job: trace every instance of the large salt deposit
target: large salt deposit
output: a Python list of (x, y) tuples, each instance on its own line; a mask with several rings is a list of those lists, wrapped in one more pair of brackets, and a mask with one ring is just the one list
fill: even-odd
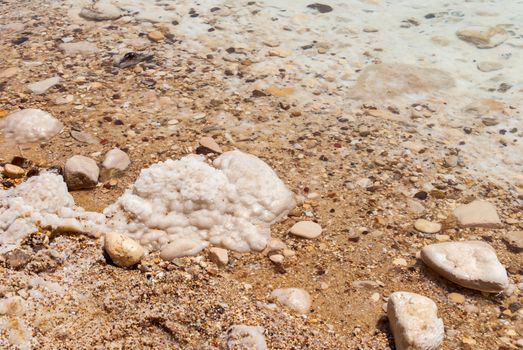
[(5, 139), (12, 142), (19, 143), (43, 141), (54, 136), (62, 130), (63, 124), (49, 113), (39, 109), (24, 109), (22, 110), (10, 113), (4, 120), (0, 122), (0, 129), (3, 129)]
[(205, 245), (209, 243), (237, 251), (262, 250), (270, 237), (270, 224), (274, 223), (294, 207), (295, 203), (293, 194), (266, 163), (254, 156), (237, 151), (231, 151), (223, 154), (214, 161), (214, 167), (208, 164), (202, 156), (189, 155), (179, 160), (169, 160), (155, 164), (143, 170), (134, 185), (130, 188), (112, 205), (103, 212), (108, 218), (108, 228), (126, 233), (149, 249), (153, 250), (160, 249), (169, 243), (182, 239)]
[(106, 218), (101, 213), (87, 212), (81, 208), (76, 206), (72, 197), (67, 191), (67, 187), (61, 176), (53, 173), (45, 173), (30, 178), (25, 182), (9, 190), (0, 192), (0, 253), (5, 253), (15, 248), (30, 234), (38, 231), (39, 227), (48, 227), (58, 230), (90, 233), (97, 236)]

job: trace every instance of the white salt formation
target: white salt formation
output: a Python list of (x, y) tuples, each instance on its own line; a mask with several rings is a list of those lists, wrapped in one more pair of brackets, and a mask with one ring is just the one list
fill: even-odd
[(101, 213), (88, 212), (75, 205), (73, 198), (67, 191), (67, 187), (61, 176), (51, 173), (44, 173), (40, 175), (32, 177), (18, 186), (5, 191), (0, 191), (0, 253), (5, 253), (19, 246), (25, 237), (38, 231), (39, 227), (48, 227), (54, 230), (89, 233), (96, 236), (106, 219)]
[(280, 219), (295, 207), (294, 196), (268, 165), (257, 157), (237, 151), (231, 151), (223, 154), (214, 161), (214, 167), (208, 164), (202, 156), (190, 155), (178, 160), (169, 160), (155, 164), (141, 172), (136, 182), (115, 203), (104, 210), (104, 214), (108, 217), (108, 228), (127, 234), (138, 241), (146, 248), (152, 250), (160, 250), (165, 247), (165, 258), (178, 257), (188, 247), (189, 253), (203, 249), (208, 243), (241, 252), (264, 249), (270, 236), (270, 225)]
[(437, 305), (430, 299), (418, 294), (406, 292), (394, 292), (389, 297), (387, 308), (387, 313), (390, 323), (397, 350), (435, 350), (440, 349), (444, 335), (444, 328), (443, 321), (437, 317)]
[(61, 131), (63, 126), (61, 122), (48, 113), (39, 109), (26, 109), (10, 113), (4, 120), (0, 120), (0, 129), (3, 129), (5, 139), (9, 142), (22, 143), (29, 142), (44, 141), (54, 136)]

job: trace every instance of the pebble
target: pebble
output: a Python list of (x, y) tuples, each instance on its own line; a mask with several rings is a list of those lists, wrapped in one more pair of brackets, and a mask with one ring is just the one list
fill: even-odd
[(289, 231), (292, 234), (296, 236), (309, 239), (313, 239), (319, 237), (322, 232), (322, 227), (318, 224), (312, 221), (300, 221), (293, 225)]
[(20, 178), (24, 176), (25, 172), (22, 168), (12, 164), (5, 164), (4, 167), (4, 172), (6, 176), (12, 179), (15, 179)]
[(203, 241), (199, 240), (192, 239), (186, 238), (182, 238), (175, 241), (171, 242), (163, 247), (160, 252), (160, 256), (163, 260), (170, 261), (176, 258), (189, 256), (193, 256), (199, 253), (206, 247), (207, 243)]
[(72, 95), (63, 95), (65, 96), (60, 96), (56, 98), (54, 102), (55, 102), (56, 105), (61, 105), (70, 103), (74, 101), (74, 96)]
[(221, 248), (217, 247), (214, 247), (209, 249), (209, 259), (217, 265), (222, 267), (227, 265), (229, 261), (228, 252), (226, 249)]
[(495, 228), (501, 226), (501, 221), (497, 213), (496, 208), (494, 205), (488, 202), (479, 200), (476, 200), (468, 204), (461, 205), (454, 209), (453, 214), (456, 218), (460, 226), (465, 227), (480, 227)]
[(204, 148), (212, 152), (220, 154), (222, 153), (222, 149), (220, 147), (212, 137), (201, 137), (199, 141), (199, 145)]
[(273, 263), (278, 264), (282, 264), (284, 261), (284, 256), (280, 254), (272, 254), (274, 255), (270, 255), (269, 258)]
[(521, 338), (516, 341), (516, 346), (519, 346), (517, 347), (523, 348), (523, 338)]
[(123, 171), (127, 169), (131, 162), (129, 157), (127, 153), (118, 148), (114, 148), (106, 153), (104, 160), (101, 166), (106, 169), (113, 169)]
[(74, 139), (80, 142), (90, 144), (99, 144), (100, 142), (97, 137), (91, 134), (86, 132), (82, 132), (74, 130), (71, 130), (70, 134)]
[(113, 232), (105, 234), (104, 248), (114, 264), (120, 267), (127, 267), (132, 266), (140, 262), (144, 254), (144, 249), (138, 242), (123, 234)]
[(503, 66), (502, 64), (497, 62), (492, 62), (486, 61), (484, 62), (479, 62), (477, 65), (477, 69), (481, 71), (482, 72), (490, 72), (499, 70), (503, 68)]
[(461, 304), (465, 302), (465, 296), (461, 294), (457, 293), (452, 293), (448, 294), (448, 299), (453, 302), (456, 303)]
[(59, 83), (61, 79), (58, 75), (54, 77), (50, 78), (40, 81), (32, 83), (28, 85), (28, 89), (32, 92), (36, 94), (41, 94), (45, 93), (48, 89)]
[(371, 280), (357, 280), (352, 282), (352, 287), (358, 289), (372, 289), (380, 287), (378, 286), (380, 285), (376, 282)]
[(0, 78), (10, 78), (18, 74), (19, 70), (20, 72), (19, 68), (15, 67), (10, 67), (0, 72)]
[(233, 325), (228, 329), (227, 334), (227, 349), (239, 349), (262, 350), (268, 350), (265, 339), (264, 334), (265, 330), (262, 326)]
[(506, 271), (497, 258), (495, 250), (487, 243), (480, 241), (463, 241), (461, 242), (451, 242), (439, 243), (426, 246), (421, 250), (421, 260), (431, 268), (444, 277), (464, 287), (482, 291), (495, 293), (503, 291), (509, 284), (508, 277)]
[(300, 314), (304, 314), (308, 312), (311, 306), (311, 298), (308, 292), (303, 289), (299, 288), (280, 288), (272, 291), (270, 295), (270, 299), (274, 299), (283, 305), (296, 312)]
[(444, 336), (444, 327), (442, 319), (437, 317), (437, 306), (432, 300), (424, 296), (418, 294), (407, 292), (394, 292), (389, 297), (387, 307), (387, 314), (397, 350), (436, 350), (440, 348), (442, 344)]
[(421, 232), (426, 233), (430, 233), (430, 234), (439, 232), (443, 226), (439, 223), (431, 222), (427, 220), (423, 219), (419, 219), (415, 221), (414, 225), (415, 229)]
[(89, 42), (83, 41), (79, 42), (73, 42), (75, 43), (69, 42), (60, 44), (59, 47), (62, 51), (64, 51), (66, 55), (74, 55), (79, 54), (86, 55), (95, 53), (99, 51), (98, 47), (94, 44)]
[(159, 31), (152, 31), (147, 34), (147, 35), (150, 40), (157, 42), (162, 41), (164, 38), (164, 34)]
[(95, 187), (97, 184), (100, 171), (96, 163), (93, 159), (80, 155), (76, 155), (68, 159), (65, 164), (64, 171), (64, 178), (69, 190), (89, 189)]
[(523, 250), (523, 231), (511, 231), (507, 233), (506, 233), (504, 237), (507, 242), (511, 245), (518, 249)]
[(393, 265), (400, 266), (406, 266), (408, 265), (407, 261), (403, 258), (397, 258), (393, 260)]
[(120, 18), (122, 14), (121, 10), (116, 6), (110, 3), (106, 2), (97, 2), (89, 7), (85, 7), (80, 11), (79, 16), (85, 19), (96, 21), (113, 20)]
[(503, 43), (508, 37), (507, 32), (501, 26), (487, 27), (481, 27), (473, 27), (465, 28), (456, 32), (456, 35), (462, 40), (474, 44), (477, 48), (486, 49), (492, 48), (497, 46)]

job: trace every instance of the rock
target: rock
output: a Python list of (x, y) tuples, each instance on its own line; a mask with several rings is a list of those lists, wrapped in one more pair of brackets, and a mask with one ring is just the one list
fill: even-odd
[(67, 55), (74, 55), (79, 54), (86, 55), (95, 53), (99, 51), (98, 47), (94, 44), (89, 42), (83, 41), (79, 42), (69, 43), (63, 43), (59, 45), (59, 48)]
[(60, 105), (67, 104), (73, 102), (74, 98), (74, 96), (72, 95), (63, 95), (65, 96), (60, 96), (56, 98), (54, 102), (55, 102), (56, 105)]
[(380, 287), (378, 286), (380, 285), (376, 282), (371, 280), (357, 280), (352, 282), (352, 287), (358, 289), (372, 289)]
[(500, 26), (495, 26), (493, 27), (471, 27), (467, 28), (457, 31), (456, 35), (462, 40), (474, 44), (478, 48), (485, 49), (492, 48), (497, 46), (503, 43), (508, 37), (506, 30)]
[(130, 159), (127, 153), (123, 151), (118, 148), (114, 148), (107, 153), (102, 164), (101, 176), (100, 177), (102, 182), (104, 182), (115, 176), (121, 176), (130, 164)]
[(421, 232), (426, 233), (436, 233), (440, 231), (442, 227), (443, 226), (439, 223), (431, 222), (427, 220), (423, 219), (419, 219), (415, 221), (414, 225), (415, 229)]
[(322, 231), (322, 227), (318, 224), (314, 222), (310, 221), (300, 221), (292, 226), (289, 232), (294, 235), (300, 237), (310, 239), (316, 238), (321, 235)]
[(37, 109), (24, 109), (10, 113), (0, 124), (3, 128), (5, 139), (12, 142), (19, 143), (41, 141), (49, 139), (57, 134), (62, 130), (63, 126), (61, 122), (45, 111)]
[(272, 252), (279, 251), (283, 250), (287, 248), (287, 246), (284, 242), (279, 239), (275, 238), (270, 238), (267, 244), (266, 248), (268, 252)]
[(266, 344), (264, 335), (265, 329), (259, 326), (234, 325), (229, 328), (227, 332), (226, 349), (235, 350), (266, 350), (268, 349)]
[(32, 92), (36, 94), (41, 94), (45, 93), (48, 89), (59, 83), (61, 79), (58, 75), (54, 77), (50, 78), (44, 80), (29, 84), (28, 89)]
[(32, 259), (32, 255), (23, 250), (19, 249), (15, 249), (7, 253), (5, 256), (6, 264), (12, 269), (16, 269), (14, 270), (20, 269), (27, 265), (31, 260)]
[(304, 314), (308, 312), (311, 306), (311, 298), (308, 292), (303, 289), (299, 288), (280, 288), (272, 291), (270, 295), (270, 299), (274, 299), (283, 305), (295, 311), (300, 314)]
[(280, 254), (272, 254), (274, 255), (270, 255), (269, 258), (272, 262), (278, 265), (278, 264), (282, 264), (284, 261), (284, 256)]
[(96, 21), (110, 20), (114, 20), (119, 18), (122, 16), (122, 12), (119, 8), (112, 4), (104, 1), (98, 2), (91, 6), (82, 8), (79, 14), (79, 16), (85, 19)]
[(523, 338), (521, 338), (516, 341), (516, 346), (520, 347), (518, 348), (523, 348)]
[(483, 72), (490, 72), (499, 70), (503, 68), (503, 66), (501, 63), (495, 62), (483, 61), (485, 62), (481, 62), (477, 63), (477, 69)]
[(387, 313), (397, 350), (435, 350), (440, 349), (444, 336), (444, 327), (442, 319), (438, 318), (437, 313), (437, 305), (430, 299), (418, 294), (406, 292), (394, 292), (389, 297), (387, 307)]
[(508, 285), (508, 277), (505, 269), (498, 260), (494, 249), (487, 243), (480, 241), (464, 241), (462, 242), (447, 242), (434, 244), (426, 246), (421, 250), (421, 258), (426, 265), (444, 277), (464, 287), (482, 291), (495, 293), (503, 291)]
[(513, 231), (506, 233), (504, 237), (507, 242), (511, 245), (519, 250), (523, 250), (523, 231)]
[(407, 261), (403, 258), (397, 258), (392, 261), (393, 265), (400, 266), (406, 266), (408, 265)]
[(98, 138), (91, 134), (86, 132), (81, 132), (74, 130), (73, 129), (70, 133), (73, 138), (78, 141), (83, 143), (92, 144), (99, 144), (99, 142)]
[(75, 190), (92, 188), (96, 186), (98, 182), (99, 169), (96, 163), (93, 159), (83, 156), (77, 155), (68, 159), (65, 164), (64, 171), (64, 178), (67, 184), (69, 190)]
[(171, 242), (163, 247), (160, 252), (160, 256), (163, 260), (170, 261), (176, 258), (190, 256), (194, 256), (200, 252), (207, 246), (207, 242), (195, 239), (182, 238), (175, 241)]
[(19, 68), (15, 67), (10, 67), (0, 72), (0, 78), (10, 78), (18, 74), (19, 70), (20, 72)]
[(4, 172), (6, 176), (12, 179), (22, 178), (25, 174), (25, 172), (22, 168), (12, 164), (5, 164), (4, 167)]
[(460, 226), (465, 227), (482, 227), (493, 228), (501, 226), (501, 221), (494, 205), (488, 202), (479, 200), (477, 200), (465, 205), (461, 205), (454, 209), (453, 214), (456, 218)]
[(226, 249), (215, 247), (214, 247), (209, 250), (209, 259), (217, 265), (222, 267), (227, 265), (229, 260), (228, 256), (228, 252)]
[(331, 6), (323, 4), (317, 3), (307, 5), (308, 9), (309, 8), (317, 10), (320, 13), (327, 13), (333, 11), (333, 9)]
[(457, 293), (451, 293), (448, 295), (448, 299), (453, 302), (456, 303), (461, 304), (465, 302), (465, 296), (461, 294)]
[(444, 166), (448, 168), (453, 168), (457, 166), (459, 160), (457, 156), (447, 156), (449, 157), (445, 157), (444, 162)]
[(147, 34), (148, 38), (153, 41), (158, 42), (164, 39), (164, 34), (159, 31), (155, 31), (157, 30), (153, 31), (152, 31)]
[(367, 100), (385, 99), (407, 94), (436, 91), (450, 88), (456, 86), (453, 78), (447, 73), (441, 70), (430, 68), (419, 67), (414, 65), (404, 64), (373, 64), (366, 67), (359, 76), (355, 84), (349, 91), (351, 98)]
[(114, 264), (120, 267), (127, 267), (132, 266), (140, 262), (144, 254), (144, 248), (139, 243), (123, 234), (113, 232), (105, 234), (104, 248)]
[(199, 145), (203, 148), (209, 152), (201, 152), (204, 153), (209, 153), (211, 152), (221, 154), (222, 152), (221, 148), (220, 147), (212, 137), (202, 137), (199, 141)]

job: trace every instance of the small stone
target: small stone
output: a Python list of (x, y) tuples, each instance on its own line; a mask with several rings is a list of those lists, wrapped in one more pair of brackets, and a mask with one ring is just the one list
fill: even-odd
[(264, 335), (265, 329), (259, 326), (233, 325), (228, 329), (227, 333), (226, 346), (223, 347), (230, 350), (235, 349), (242, 350), (240, 349), (259, 350), (268, 350), (266, 343)]
[(387, 313), (397, 350), (435, 350), (440, 349), (444, 336), (444, 327), (442, 319), (438, 318), (437, 313), (437, 306), (431, 299), (414, 293), (404, 292), (394, 292), (389, 297), (387, 307)]
[(122, 14), (121, 10), (116, 6), (108, 2), (97, 2), (91, 6), (82, 8), (79, 14), (79, 16), (85, 19), (96, 21), (112, 20), (120, 18)]
[(358, 289), (374, 289), (379, 287), (379, 285), (377, 282), (370, 280), (357, 280), (352, 282), (352, 287)]
[(269, 240), (266, 248), (268, 252), (271, 252), (280, 251), (286, 248), (287, 248), (287, 246), (284, 242), (279, 239), (271, 237)]
[(118, 176), (122, 176), (123, 173), (131, 163), (130, 159), (127, 153), (123, 151), (118, 148), (114, 148), (107, 153), (102, 164), (102, 168), (101, 173), (100, 180), (104, 182), (114, 177)]
[(462, 40), (474, 44), (478, 48), (485, 49), (492, 48), (501, 44), (508, 38), (508, 34), (504, 28), (500, 26), (495, 26), (493, 27), (471, 27), (467, 28), (457, 31), (456, 35)]
[(506, 233), (504, 237), (507, 242), (511, 245), (520, 250), (523, 250), (523, 231), (513, 231)]
[(458, 157), (456, 156), (447, 156), (449, 157), (445, 157), (444, 162), (444, 166), (448, 168), (453, 168), (457, 166), (458, 164)]
[(12, 179), (22, 178), (25, 174), (25, 172), (22, 168), (12, 164), (5, 164), (4, 167), (4, 172), (6, 176)]
[(54, 76), (56, 77), (49, 78), (44, 80), (29, 84), (28, 89), (32, 92), (36, 94), (41, 94), (45, 93), (48, 89), (56, 85), (60, 82), (61, 78), (58, 76)]
[(436, 234), (435, 237), (437, 241), (443, 242), (448, 241), (450, 240), (450, 236), (448, 235), (444, 235)]
[(270, 56), (275, 56), (283, 58), (287, 57), (293, 54), (293, 53), (291, 50), (280, 47), (277, 47), (270, 50), (269, 53)]
[(333, 11), (333, 9), (331, 6), (319, 3), (313, 3), (306, 6), (309, 8), (317, 10), (320, 13), (327, 13)]
[(86, 132), (82, 132), (74, 130), (71, 130), (70, 134), (74, 139), (80, 142), (90, 144), (99, 144), (99, 142), (98, 138), (91, 134)]
[(376, 292), (371, 295), (371, 300), (374, 302), (378, 302), (380, 299), (380, 294)]
[(403, 258), (397, 258), (393, 260), (393, 265), (400, 266), (406, 266), (408, 265), (407, 261)]
[(220, 154), (222, 153), (222, 149), (220, 147), (212, 137), (202, 137), (199, 141), (199, 145), (209, 151), (212, 152)]
[(269, 258), (272, 262), (278, 265), (283, 263), (284, 261), (284, 256), (280, 254), (272, 254), (274, 255), (270, 255)]
[(94, 44), (89, 42), (83, 41), (79, 42), (71, 43), (73, 42), (59, 44), (59, 48), (67, 55), (74, 55), (79, 54), (86, 55), (95, 53), (99, 51), (98, 47)]
[(144, 249), (138, 242), (123, 234), (113, 232), (105, 234), (104, 244), (104, 248), (114, 264), (120, 267), (127, 267), (132, 266), (140, 262), (144, 254)]
[(272, 291), (270, 295), (270, 299), (274, 299), (283, 305), (295, 311), (300, 314), (304, 314), (308, 312), (311, 306), (311, 298), (308, 292), (303, 289), (299, 288), (280, 288)]
[(461, 304), (465, 302), (465, 296), (461, 294), (457, 293), (451, 293), (448, 295), (448, 299), (452, 302), (456, 303)]
[(19, 249), (16, 249), (11, 251), (6, 254), (5, 255), (6, 264), (12, 269), (16, 269), (15, 270), (23, 268), (24, 266), (28, 264), (31, 259), (31, 255), (24, 251)]
[(0, 72), (0, 78), (10, 78), (18, 74), (19, 70), (20, 72), (19, 68), (15, 67), (10, 67)]
[(482, 227), (493, 228), (501, 226), (501, 221), (493, 204), (485, 201), (476, 200), (468, 204), (457, 207), (453, 212), (460, 226), (465, 227)]
[(55, 104), (57, 105), (61, 105), (70, 103), (74, 101), (74, 96), (72, 95), (66, 95), (64, 96), (60, 96), (55, 99)]
[(429, 233), (431, 234), (439, 232), (443, 226), (439, 223), (431, 222), (427, 220), (423, 219), (419, 219), (415, 221), (414, 225), (415, 229), (421, 232), (425, 233)]
[(147, 34), (147, 35), (149, 39), (153, 41), (158, 42), (164, 39), (164, 36), (162, 32), (158, 31), (152, 31)]
[(516, 346), (519, 346), (517, 347), (523, 348), (523, 338), (521, 338), (516, 341)]
[(194, 256), (200, 252), (207, 246), (206, 242), (199, 240), (186, 238), (182, 238), (175, 241), (171, 242), (163, 247), (160, 252), (160, 256), (163, 260), (170, 261), (176, 258), (190, 256)]
[(292, 226), (289, 232), (294, 235), (300, 237), (310, 239), (316, 238), (320, 236), (322, 232), (322, 227), (318, 224), (314, 222), (310, 221), (300, 221)]
[(438, 243), (426, 246), (421, 251), (421, 256), (422, 261), (435, 271), (444, 277), (464, 287), (492, 293), (502, 292), (509, 284), (508, 277), (506, 271), (497, 258), (495, 250), (487, 243), (480, 241), (463, 241), (461, 242), (452, 242)]
[(209, 249), (209, 259), (217, 265), (222, 267), (227, 265), (229, 261), (228, 255), (228, 251), (226, 249), (215, 247)]
[(64, 177), (69, 190), (89, 189), (94, 187), (98, 184), (99, 169), (96, 163), (93, 159), (81, 155), (77, 155), (68, 159), (65, 164), (64, 171)]
[(477, 65), (477, 69), (483, 72), (490, 72), (499, 70), (503, 68), (503, 66), (501, 63), (495, 62), (490, 62), (486, 61), (488, 62), (479, 62)]
[(464, 336), (462, 339), (463, 344), (468, 345), (476, 345), (477, 341), (472, 338), (467, 336)]

